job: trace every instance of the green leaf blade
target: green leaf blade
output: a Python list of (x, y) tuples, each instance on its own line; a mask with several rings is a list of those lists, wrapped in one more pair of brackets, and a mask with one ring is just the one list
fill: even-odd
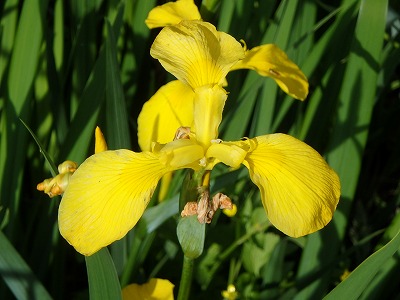
[(115, 269), (113, 261), (106, 247), (96, 253), (90, 256), (86, 256), (85, 258), (88, 276), (89, 286), (89, 292), (91, 300), (117, 300), (122, 299), (121, 289), (116, 270)]

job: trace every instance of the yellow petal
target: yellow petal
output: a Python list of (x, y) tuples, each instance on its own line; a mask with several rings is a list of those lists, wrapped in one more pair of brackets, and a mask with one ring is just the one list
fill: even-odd
[(188, 139), (179, 139), (171, 142), (165, 145), (158, 145), (152, 150), (159, 155), (159, 159), (164, 165), (168, 166), (171, 170), (175, 170), (184, 168), (188, 168), (199, 169), (199, 162), (204, 156), (204, 151), (202, 146), (198, 144), (196, 140)]
[(283, 134), (271, 134), (248, 140), (251, 149), (244, 162), (250, 173), (252, 181), (259, 187), (263, 204), (271, 223), (282, 232), (293, 237), (299, 237), (316, 231), (322, 228), (331, 220), (340, 196), (340, 184), (338, 176), (315, 150), (306, 144), (290, 136)]
[(234, 64), (244, 57), (244, 51), (240, 43), (231, 36), (223, 32), (218, 32), (212, 24), (200, 21), (183, 21), (177, 25), (170, 26), (163, 28), (156, 38), (151, 48), (150, 52), (152, 56), (160, 61), (164, 68), (178, 79), (190, 85), (193, 89), (205, 85), (213, 85), (217, 84), (222, 85), (226, 75)]
[(159, 191), (158, 196), (158, 201), (161, 202), (164, 200), (165, 200), (169, 190), (173, 175), (173, 172), (169, 172), (171, 173), (168, 173), (161, 178)]
[(218, 138), (218, 128), (221, 122), (223, 109), (227, 98), (226, 91), (221, 87), (217, 85), (213, 87), (205, 86), (195, 89), (194, 110), (194, 127), (193, 129), (196, 134), (196, 139), (206, 148), (209, 146), (212, 140)]
[(90, 157), (80, 166), (71, 178), (67, 189), (60, 204), (58, 217), (60, 231), (63, 237), (79, 252), (85, 255), (90, 255), (102, 248), (123, 237), (137, 222), (142, 215), (155, 189), (160, 178), (166, 173), (171, 170), (165, 167), (159, 160), (157, 155), (150, 153), (137, 153), (127, 150), (101, 152)]
[(139, 145), (143, 151), (149, 151), (153, 142), (165, 144), (173, 140), (176, 132), (179, 127), (191, 127), (193, 122), (193, 106), (194, 92), (189, 86), (177, 80), (175, 80), (161, 87), (144, 105), (138, 117), (138, 139)]
[(308, 94), (308, 83), (307, 79), (297, 65), (288, 58), (284, 51), (283, 51), (275, 45), (271, 44), (261, 45), (246, 52), (245, 58), (233, 66), (232, 70), (241, 69), (249, 69), (257, 71), (260, 75), (272, 77), (284, 92), (293, 97), (300, 100), (304, 100)]
[(122, 292), (122, 296), (124, 300), (134, 300), (138, 299), (145, 300), (174, 300), (173, 291), (174, 285), (170, 281), (163, 279), (152, 278), (149, 282), (141, 285), (137, 284), (131, 284), (123, 288)]
[(99, 127), (97, 126), (95, 130), (95, 153), (97, 153), (105, 151), (109, 148), (108, 147), (105, 140), (104, 136)]
[(158, 27), (162, 27), (179, 23), (183, 20), (200, 20), (201, 18), (199, 11), (193, 0), (178, 0), (175, 2), (169, 2), (160, 6), (154, 8), (150, 11), (146, 20), (145, 21), (146, 24), (150, 29)]
[(224, 142), (220, 143), (214, 143), (207, 149), (206, 158), (216, 158), (217, 160), (215, 163), (221, 162), (233, 168), (238, 168), (243, 162), (247, 154), (248, 147), (242, 147), (237, 143)]

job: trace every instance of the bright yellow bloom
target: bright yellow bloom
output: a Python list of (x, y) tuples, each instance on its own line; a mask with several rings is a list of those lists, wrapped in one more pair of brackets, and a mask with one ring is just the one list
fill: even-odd
[[(273, 44), (267, 44), (255, 47), (249, 50), (243, 49), (235, 39), (226, 33), (216, 31), (214, 26), (206, 22), (200, 22), (200, 14), (193, 0), (178, 0), (154, 8), (149, 14), (146, 23), (150, 28), (181, 24), (182, 26), (165, 27), (158, 36), (152, 48), (151, 55), (159, 60), (165, 69), (182, 81), (194, 88), (201, 85), (205, 82), (214, 83), (209, 77), (218, 76), (221, 85), (224, 81), (226, 75), (230, 70), (247, 69), (255, 70), (262, 76), (272, 77), (283, 91), (296, 99), (303, 100), (308, 96), (308, 80), (296, 64), (291, 61), (283, 51)], [(182, 33), (190, 31), (190, 20), (195, 24), (201, 23), (211, 31), (202, 30), (198, 31), (199, 36), (189, 42), (178, 39)], [(158, 56), (169, 56), (168, 52), (181, 58), (173, 61), (164, 60)], [(182, 70), (187, 70), (191, 77), (195, 72), (197, 77), (189, 78)], [(199, 47), (209, 47), (209, 51), (198, 51)], [(215, 68), (212, 63), (216, 63), (224, 69)], [(220, 46), (216, 47), (215, 40), (220, 40)], [(157, 15), (157, 26), (149, 26), (154, 23)], [(201, 67), (202, 71), (197, 72), (193, 69)], [(181, 67), (182, 63), (187, 63), (189, 67)], [(186, 57), (191, 57), (190, 61), (182, 59)], [(237, 58), (239, 58), (235, 64), (230, 63)], [(181, 14), (184, 6), (185, 14)], [(219, 57), (220, 61), (216, 60), (215, 56)]]
[(244, 57), (244, 51), (240, 44), (227, 34), (219, 32), (211, 24), (199, 21), (183, 21), (178, 24), (164, 28), (154, 42), (151, 52), (168, 70), (180, 80), (169, 84), (159, 90), (145, 106), (139, 118), (139, 141), (144, 151), (139, 153), (127, 150), (105, 151), (89, 157), (72, 176), (59, 208), (59, 225), (61, 234), (81, 254), (90, 255), (124, 236), (137, 222), (142, 215), (159, 181), (165, 174), (178, 169), (188, 168), (208, 174), (216, 164), (223, 163), (232, 168), (239, 168), (242, 164), (248, 168), (251, 180), (259, 187), (263, 204), (272, 224), (289, 236), (297, 237), (311, 233), (325, 226), (331, 219), (338, 202), (340, 193), (340, 183), (337, 175), (314, 149), (299, 140), (284, 134), (273, 134), (231, 142), (225, 142), (218, 139), (218, 131), (227, 94), (221, 86), (228, 71)]
[[(329, 222), (336, 207), (340, 194), (340, 183), (336, 174), (316, 151), (304, 143), (292, 137), (281, 134), (267, 135), (244, 141), (234, 142), (212, 142), (217, 139), (218, 127), (226, 97), (221, 96), (224, 90), (220, 86), (228, 70), (237, 67), (240, 63), (250, 65), (260, 73), (263, 69), (280, 70), (282, 77), (277, 76), (276, 71), (270, 72), (280, 80), (285, 77), (280, 84), (287, 92), (295, 90), (305, 98), (308, 86), (296, 86), (296, 82), (306, 83), (306, 79), (296, 65), (289, 61), (284, 53), (274, 45), (265, 45), (253, 52), (247, 51), (252, 58), (239, 60), (233, 68), (231, 63), (238, 58), (224, 53), (240, 51), (231, 39), (228, 44), (236, 46), (221, 46), (226, 41), (218, 38), (208, 39), (201, 38), (206, 35), (215, 37), (219, 34), (213, 26), (204, 27), (205, 22), (194, 22), (182, 21), (180, 24), (164, 28), (154, 42), (151, 54), (161, 62), (165, 68), (179, 79), (182, 83), (174, 82), (169, 84), (176, 86), (187, 84), (193, 89), (193, 97), (187, 88), (186, 107), (194, 107), (192, 120), (186, 111), (179, 111), (181, 106), (174, 105), (174, 102), (183, 101), (172, 89), (165, 88), (163, 96), (169, 98), (169, 106), (175, 108), (172, 115), (185, 116), (187, 122), (180, 124), (191, 128), (198, 141), (205, 149), (208, 169), (212, 169), (215, 164), (221, 162), (233, 168), (237, 168), (243, 163), (249, 170), (252, 181), (260, 188), (263, 204), (272, 223), (283, 232), (291, 236), (298, 237), (318, 230)], [(156, 141), (159, 133), (150, 123), (142, 123), (141, 120), (150, 119), (144, 115), (155, 113), (157, 116), (162, 112), (143, 110), (139, 119), (139, 138), (141, 129), (145, 127), (152, 133), (151, 139)], [(259, 55), (270, 51), (274, 63), (263, 67)], [(161, 99), (157, 92), (149, 102), (153, 107), (157, 107)], [(169, 128), (167, 124), (158, 123), (157, 126), (172, 135), (176, 128)], [(173, 36), (172, 40), (179, 40), (179, 46), (171, 45), (164, 33)], [(169, 119), (173, 117), (164, 114), (163, 119)], [(210, 69), (211, 76), (203, 74)], [(221, 59), (219, 55), (233, 59)], [(197, 68), (191, 66), (195, 60)], [(226, 49), (218, 52), (214, 49)], [(292, 79), (301, 76), (300, 80)]]
[(123, 288), (122, 292), (122, 296), (124, 300), (134, 300), (138, 299), (143, 300), (174, 300), (173, 291), (174, 285), (170, 281), (163, 279), (152, 278), (149, 282), (141, 285), (137, 284), (131, 284)]
[(238, 291), (237, 293), (236, 288), (233, 284), (229, 284), (227, 288), (227, 290), (222, 291), (221, 294), (224, 300), (234, 300), (238, 298)]

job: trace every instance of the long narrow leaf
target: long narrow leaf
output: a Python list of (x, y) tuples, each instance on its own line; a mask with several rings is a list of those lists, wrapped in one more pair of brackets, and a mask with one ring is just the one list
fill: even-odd
[(52, 299), (48, 292), (38, 280), (24, 260), (12, 245), (4, 234), (0, 230), (0, 274), (15, 297), (20, 300), (41, 299), (45, 300)]
[(91, 300), (115, 300), (122, 299), (121, 289), (117, 274), (114, 266), (113, 261), (106, 247), (91, 256), (85, 257), (86, 264), (88, 276), (89, 286), (89, 292)]
[(20, 119), (20, 120), (29, 132), (39, 148), (39, 150), (42, 154), (46, 161), (49, 167), (51, 173), (53, 177), (57, 175), (57, 168), (53, 161), (47, 152), (42, 145), (37, 137), (34, 133), (24, 121)]
[(351, 273), (347, 279), (340, 284), (325, 297), (326, 300), (343, 299), (349, 300), (356, 299), (360, 296), (363, 291), (369, 284), (376, 274), (384, 264), (386, 262), (400, 249), (400, 231), (389, 243), (368, 258), (361, 264)]
[[(328, 230), (321, 231), (311, 236), (304, 251), (299, 270), (299, 275), (305, 275), (327, 265), (335, 259), (340, 243), (343, 238), (347, 223), (347, 218), (356, 189), (358, 177), (361, 167), (362, 156), (368, 135), (368, 130), (375, 98), (380, 58), (383, 41), (387, 7), (387, 1), (363, 0), (361, 4), (348, 63), (339, 98), (338, 116), (331, 143), (331, 150), (328, 156), (328, 160), (331, 165), (338, 173), (341, 180), (342, 197), (332, 223), (328, 226)], [(321, 298), (327, 287), (329, 274), (327, 274), (297, 295), (297, 299)], [(330, 243), (324, 243), (327, 239)]]

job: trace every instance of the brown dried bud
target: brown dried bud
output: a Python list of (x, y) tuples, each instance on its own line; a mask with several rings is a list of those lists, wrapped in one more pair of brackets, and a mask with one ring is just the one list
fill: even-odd
[(197, 206), (198, 206), (197, 202), (187, 202), (184, 208), (181, 213), (181, 217), (185, 217), (190, 216), (197, 214)]

